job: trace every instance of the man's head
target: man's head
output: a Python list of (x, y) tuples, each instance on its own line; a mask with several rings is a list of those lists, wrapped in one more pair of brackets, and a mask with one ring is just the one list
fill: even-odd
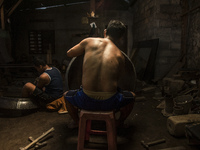
[(122, 37), (123, 37), (124, 34), (126, 30), (126, 27), (121, 21), (117, 20), (111, 20), (108, 25), (107, 28), (104, 33), (107, 35), (105, 36), (108, 36), (112, 38), (112, 39), (116, 41), (120, 39)]
[(36, 69), (39, 73), (43, 73), (44, 72), (46, 68), (45, 68), (47, 64), (46, 63), (44, 60), (36, 57), (33, 59), (33, 64)]

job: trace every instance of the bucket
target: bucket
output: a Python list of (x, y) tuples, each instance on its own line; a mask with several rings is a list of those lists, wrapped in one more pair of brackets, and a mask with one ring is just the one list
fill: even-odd
[(175, 99), (174, 97), (174, 106), (177, 106), (174, 108), (182, 108), (182, 114), (188, 114), (190, 111), (192, 103), (193, 97), (189, 95), (183, 95), (179, 96), (178, 95)]
[(184, 114), (183, 111), (183, 107), (181, 106), (174, 106), (173, 109), (173, 115), (180, 115)]

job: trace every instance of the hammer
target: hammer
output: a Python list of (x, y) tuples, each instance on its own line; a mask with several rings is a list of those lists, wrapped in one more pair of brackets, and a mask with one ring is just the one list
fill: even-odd
[(151, 146), (158, 144), (163, 143), (167, 140), (164, 139), (159, 139), (161, 140), (158, 140), (146, 143), (143, 141), (141, 141), (141, 144), (147, 149)]

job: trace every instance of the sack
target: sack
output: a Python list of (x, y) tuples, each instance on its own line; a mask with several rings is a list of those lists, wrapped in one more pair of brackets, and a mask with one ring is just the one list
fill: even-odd
[(58, 111), (58, 113), (62, 114), (63, 113), (67, 113), (68, 111), (67, 110), (65, 100), (63, 95), (61, 98), (57, 99), (52, 102), (47, 104), (46, 107), (48, 110), (53, 111)]

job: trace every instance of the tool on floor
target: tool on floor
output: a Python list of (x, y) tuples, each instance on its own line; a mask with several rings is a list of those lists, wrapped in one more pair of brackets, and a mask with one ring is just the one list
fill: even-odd
[(158, 140), (146, 143), (143, 141), (141, 141), (141, 144), (147, 149), (151, 146), (158, 144), (163, 143), (167, 140), (164, 139), (159, 139), (161, 140)]
[(43, 146), (47, 144), (46, 142), (40, 143), (39, 141), (50, 133), (55, 130), (53, 126), (52, 128), (48, 130), (48, 131), (44, 133), (36, 139), (35, 140), (31, 137), (29, 137), (29, 140), (32, 141), (31, 143), (26, 146), (22, 148), (22, 147), (18, 149), (23, 150), (27, 150), (31, 147), (35, 145), (35, 148), (37, 148), (41, 146)]

